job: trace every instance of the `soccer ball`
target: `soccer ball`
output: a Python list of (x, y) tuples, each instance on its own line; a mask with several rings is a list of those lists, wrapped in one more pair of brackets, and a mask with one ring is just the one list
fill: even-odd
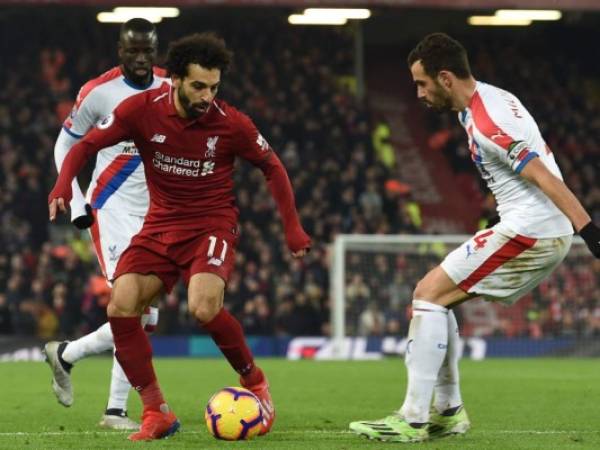
[(239, 440), (250, 439), (259, 434), (263, 418), (260, 403), (254, 394), (249, 390), (239, 387), (226, 387), (214, 394), (208, 402), (205, 412), (205, 419), (208, 430), (216, 439), (233, 440)]

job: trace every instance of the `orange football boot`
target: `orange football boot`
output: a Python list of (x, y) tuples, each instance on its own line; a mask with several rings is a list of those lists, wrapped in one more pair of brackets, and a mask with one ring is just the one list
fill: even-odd
[(268, 381), (260, 368), (256, 367), (256, 368), (262, 375), (262, 382), (252, 385), (250, 385), (244, 381), (244, 377), (240, 377), (240, 381), (242, 386), (250, 391), (259, 399), (263, 415), (263, 420), (261, 430), (259, 435), (263, 435), (269, 432), (271, 429), (275, 419), (275, 410), (272, 398), (269, 389)]
[(177, 432), (180, 426), (180, 423), (175, 415), (172, 411), (164, 412), (152, 410), (143, 410), (141, 427), (139, 431), (130, 435), (128, 439), (132, 441), (143, 441), (161, 439), (170, 437)]

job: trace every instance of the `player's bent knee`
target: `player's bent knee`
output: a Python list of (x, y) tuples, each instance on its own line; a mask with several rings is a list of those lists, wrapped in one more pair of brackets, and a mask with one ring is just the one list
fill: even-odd
[(107, 308), (107, 313), (109, 317), (124, 317), (141, 316), (149, 303), (162, 286), (160, 280), (155, 280), (150, 276), (144, 276), (137, 274), (124, 274), (116, 279), (113, 284), (110, 303)]
[(111, 300), (107, 307), (107, 317), (131, 317), (137, 315), (136, 308), (132, 307), (126, 304), (122, 304), (118, 302)]
[(202, 323), (208, 323), (216, 316), (222, 307), (222, 298), (217, 296), (201, 295), (194, 302), (190, 303), (190, 312)]
[(197, 306), (192, 313), (196, 319), (202, 323), (207, 323), (211, 321), (219, 312), (220, 308), (211, 307), (203, 305), (201, 306)]
[(139, 315), (141, 315), (138, 296), (115, 287), (112, 292), (110, 301), (107, 307), (107, 315), (110, 317), (129, 317)]

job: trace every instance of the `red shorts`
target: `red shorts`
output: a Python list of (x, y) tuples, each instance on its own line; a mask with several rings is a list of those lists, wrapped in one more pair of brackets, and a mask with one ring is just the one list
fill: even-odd
[(193, 274), (200, 273), (212, 273), (221, 277), (226, 283), (235, 263), (235, 251), (239, 237), (237, 228), (215, 228), (201, 230), (187, 231), (153, 232), (147, 232), (143, 230), (133, 238), (129, 246), (121, 255), (114, 275), (115, 279), (126, 273), (155, 274), (164, 283), (166, 291), (170, 292), (181, 275), (187, 285)]

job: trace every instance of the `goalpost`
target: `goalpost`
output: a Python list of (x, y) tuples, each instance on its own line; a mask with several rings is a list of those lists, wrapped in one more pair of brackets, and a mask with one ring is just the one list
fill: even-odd
[[(414, 286), (429, 270), (441, 262), (447, 254), (473, 235), (341, 235), (337, 236), (332, 246), (330, 270), (331, 330), (331, 358), (348, 358), (349, 341), (357, 337), (379, 337), (392, 336), (405, 337), (409, 318), (408, 314)], [(518, 342), (525, 350), (519, 354), (518, 348), (513, 356), (523, 356), (547, 353), (535, 348), (535, 339), (546, 344), (552, 354), (559, 352), (551, 344), (557, 344), (563, 338), (575, 337), (579, 330), (572, 330), (566, 317), (573, 307), (570, 297), (576, 293), (579, 303), (583, 294), (592, 306), (600, 284), (600, 270), (580, 237), (575, 237), (572, 248), (562, 265), (536, 289), (514, 305), (509, 307), (481, 300), (468, 301), (456, 309), (462, 336), (476, 338), (481, 342), (490, 338), (504, 341), (507, 356), (511, 356), (511, 343)], [(589, 322), (579, 331), (584, 334), (594, 332), (594, 321)]]

